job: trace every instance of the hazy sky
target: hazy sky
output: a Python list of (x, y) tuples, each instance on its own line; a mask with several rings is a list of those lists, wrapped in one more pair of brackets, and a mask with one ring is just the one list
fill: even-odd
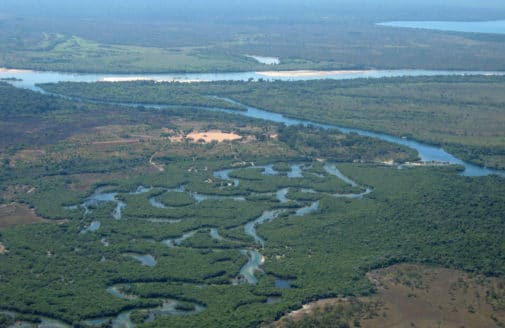
[(505, 0), (352, 0), (230, 0), (77, 0), (0, 0), (0, 12), (18, 16), (23, 15), (31, 16), (78, 17), (155, 18), (176, 18), (207, 17), (211, 18), (235, 16), (250, 17), (258, 16), (283, 17), (300, 17), (306, 15), (350, 15), (355, 16), (361, 13), (365, 16), (375, 14), (399, 19), (412, 17), (430, 19), (440, 17), (468, 19), (487, 17), (491, 19), (505, 19)]

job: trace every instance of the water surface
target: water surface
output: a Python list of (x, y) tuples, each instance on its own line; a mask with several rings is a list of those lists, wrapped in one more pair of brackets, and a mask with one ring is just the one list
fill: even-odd
[(64, 82), (97, 82), (106, 79), (135, 79), (140, 77), (147, 80), (162, 81), (171, 81), (175, 80), (184, 81), (230, 81), (267, 80), (300, 81), (324, 79), (343, 80), (361, 78), (380, 78), (387, 77), (418, 76), (435, 76), (439, 75), (448, 76), (481, 75), (505, 75), (505, 72), (495, 71), (469, 71), (435, 70), (402, 69), (398, 70), (374, 70), (352, 71), (319, 71), (315, 74), (311, 75), (287, 75), (283, 71), (279, 75), (270, 77), (258, 72), (213, 73), (171, 74), (81, 74), (74, 73), (31, 71), (10, 73), (6, 72), (0, 74), (0, 78), (5, 77), (14, 77), (22, 80), (20, 81), (7, 81), (17, 87), (34, 90), (41, 92), (42, 90), (36, 86), (38, 84)]
[(425, 29), (442, 31), (463, 32), (497, 34), (505, 34), (505, 20), (500, 20), (496, 21), (396, 21), (380, 23), (377, 25), (385, 26), (407, 28)]

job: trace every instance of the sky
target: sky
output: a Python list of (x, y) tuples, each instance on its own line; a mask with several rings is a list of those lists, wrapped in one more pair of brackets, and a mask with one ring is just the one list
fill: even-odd
[(30, 16), (92, 18), (109, 17), (133, 19), (184, 19), (195, 18), (224, 19), (233, 17), (295, 17), (329, 15), (356, 16), (360, 15), (369, 16), (373, 14), (394, 19), (428, 19), (443, 18), (452, 19), (456, 18), (480, 19), (488, 17), (492, 19), (505, 19), (505, 0), (369, 0), (221, 0), (0, 0), (0, 13), (18, 16)]

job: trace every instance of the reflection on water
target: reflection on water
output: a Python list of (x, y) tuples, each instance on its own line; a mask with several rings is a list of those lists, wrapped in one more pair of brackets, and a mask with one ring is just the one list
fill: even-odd
[(141, 185), (139, 186), (138, 186), (136, 190), (132, 192), (128, 193), (131, 195), (137, 195), (146, 193), (152, 190), (152, 188), (148, 188)]
[(214, 228), (211, 228), (210, 231), (210, 236), (213, 240), (220, 241), (224, 240), (224, 238), (219, 234), (218, 229)]
[(134, 258), (133, 259), (137, 260), (142, 263), (141, 264), (145, 266), (152, 267), (156, 266), (157, 262), (155, 258), (151, 255), (148, 254), (144, 255), (133, 253), (128, 253), (124, 255)]
[(238, 284), (244, 280), (249, 284), (257, 284), (259, 279), (255, 276), (255, 272), (262, 271), (259, 269), (262, 264), (262, 255), (256, 250), (241, 250), (241, 255), (247, 256), (248, 260), (246, 264), (241, 268), (239, 278), (235, 279), (234, 284)]
[(186, 240), (194, 236), (198, 231), (199, 230), (195, 230), (191, 231), (184, 233), (181, 237), (177, 238), (166, 239), (162, 241), (163, 244), (171, 248), (179, 246)]
[(289, 188), (286, 188), (279, 190), (276, 192), (276, 196), (277, 200), (281, 203), (285, 203), (289, 202), (289, 199), (286, 197), (289, 191)]
[(310, 205), (305, 207), (299, 208), (301, 209), (296, 210), (295, 215), (298, 216), (303, 216), (316, 212), (319, 208), (320, 203), (321, 202), (318, 201), (314, 202)]
[(102, 224), (98, 221), (94, 221), (86, 228), (84, 229), (79, 233), (83, 234), (89, 232), (94, 232), (98, 231), (101, 225)]
[(230, 176), (231, 171), (234, 171), (231, 169), (222, 169), (224, 170), (219, 170), (214, 172), (213, 175), (216, 178), (227, 181), (232, 181), (230, 182), (234, 187), (238, 187), (240, 182), (239, 181), (238, 179), (232, 179)]
[(290, 178), (301, 178), (303, 177), (302, 170), (302, 165), (300, 164), (292, 164), (291, 167), (291, 171), (286, 175)]
[(275, 288), (286, 289), (287, 289), (291, 288), (291, 282), (290, 280), (280, 279), (276, 279), (274, 284), (275, 286)]

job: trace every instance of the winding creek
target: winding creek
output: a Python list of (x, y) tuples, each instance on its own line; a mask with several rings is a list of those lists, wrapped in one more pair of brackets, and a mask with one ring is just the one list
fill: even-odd
[[(260, 252), (265, 246), (266, 240), (258, 234), (256, 230), (260, 225), (273, 221), (282, 215), (290, 213), (300, 217), (319, 211), (319, 200), (311, 203), (294, 201), (288, 198), (289, 188), (282, 188), (272, 193), (280, 204), (280, 208), (264, 211), (261, 216), (243, 225), (244, 233), (251, 238), (256, 247), (252, 246), (238, 250), (247, 260), (241, 268), (237, 277), (230, 282), (234, 285), (243, 284), (257, 284), (259, 280), (258, 274), (263, 272), (262, 267), (266, 259)], [(299, 163), (292, 163), (289, 170), (283, 171), (276, 171), (273, 164), (257, 166), (253, 165), (231, 169), (213, 171), (214, 176), (229, 182), (229, 187), (240, 185), (240, 180), (232, 177), (233, 171), (248, 168), (261, 170), (262, 174), (269, 175), (283, 175), (291, 179), (303, 177), (305, 168), (311, 168)], [(72, 211), (82, 209), (84, 217), (91, 215), (94, 209), (106, 203), (117, 202), (118, 192), (114, 191), (112, 186), (100, 186), (80, 205), (65, 206), (66, 210)], [(183, 310), (177, 308), (178, 300), (167, 299), (162, 301), (162, 306), (145, 309), (149, 321), (155, 320), (156, 316), (173, 315), (185, 315), (197, 313), (206, 310), (204, 306), (194, 303), (192, 310)], [(336, 177), (348, 185), (365, 190), (361, 193), (351, 194), (332, 194), (320, 193), (311, 189), (300, 189), (301, 191), (337, 197), (361, 198), (373, 190), (361, 186), (351, 179), (342, 174), (334, 164), (326, 163), (324, 167), (325, 172)], [(178, 237), (170, 238), (160, 241), (164, 245), (171, 248), (184, 247), (182, 242), (195, 236), (197, 232), (208, 231), (211, 238), (218, 243), (226, 239), (219, 234), (218, 228), (198, 228), (184, 233)], [(98, 326), (110, 321), (115, 328), (124, 327), (135, 327), (130, 317), (132, 310), (119, 313), (116, 317), (97, 318), (85, 320), (83, 323), (90, 326)], [(109, 286), (106, 290), (111, 296), (128, 301), (133, 301), (141, 299), (137, 295), (128, 293), (129, 284), (116, 284)], [(157, 261), (151, 254), (124, 253), (123, 256), (132, 258), (144, 266), (153, 267), (157, 265)], [(287, 289), (292, 288), (292, 281), (276, 277), (274, 287), (281, 289)], [(93, 221), (80, 233), (90, 233), (98, 231), (101, 225), (99, 221)], [(154, 189), (150, 187), (138, 186), (135, 190), (125, 193), (131, 195), (141, 195), (149, 192)], [(181, 186), (173, 189), (164, 188), (163, 192), (184, 192), (190, 195), (196, 194)], [(266, 299), (268, 303), (281, 301), (280, 297)], [(281, 207), (284, 204), (294, 202), (298, 207)], [(207, 195), (207, 199), (212, 200), (220, 199), (220, 196)], [(126, 203), (121, 202), (125, 208)], [(152, 198), (147, 199), (150, 203)], [(235, 197), (224, 197), (233, 199)], [(111, 217), (115, 219), (114, 213)], [(66, 325), (60, 323), (62, 327)]]

